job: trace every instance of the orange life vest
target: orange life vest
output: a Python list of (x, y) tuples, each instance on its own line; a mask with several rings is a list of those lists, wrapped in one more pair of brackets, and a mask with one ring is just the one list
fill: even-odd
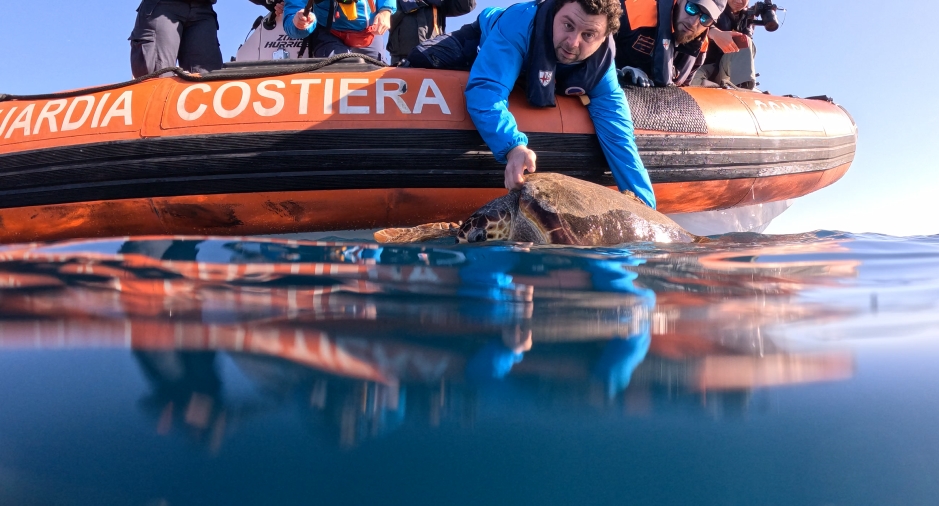
[(616, 44), (616, 68), (627, 66), (638, 68), (647, 73), (657, 86), (677, 85), (681, 86), (689, 83), (694, 72), (703, 62), (708, 46), (707, 32), (690, 42), (677, 47), (673, 43), (673, 12), (677, 2), (673, 0), (623, 0), (624, 13), (620, 21), (620, 29), (614, 37)]

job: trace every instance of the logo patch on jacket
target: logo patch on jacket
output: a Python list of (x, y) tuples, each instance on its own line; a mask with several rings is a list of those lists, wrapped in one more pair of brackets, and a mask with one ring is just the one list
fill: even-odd
[(655, 42), (653, 38), (644, 35), (640, 35), (636, 40), (632, 46), (633, 49), (643, 54), (650, 55), (652, 54), (654, 48)]
[(539, 81), (541, 82), (542, 86), (547, 87), (550, 83), (552, 79), (553, 72), (549, 71), (539, 71)]
[(670, 39), (663, 39), (662, 43), (664, 48), (667, 50), (669, 49), (670, 43), (671, 42)]

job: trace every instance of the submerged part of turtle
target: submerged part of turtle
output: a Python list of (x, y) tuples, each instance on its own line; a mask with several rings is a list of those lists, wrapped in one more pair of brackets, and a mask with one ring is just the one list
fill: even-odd
[[(556, 244), (590, 246), (614, 245), (631, 242), (695, 242), (698, 238), (682, 229), (677, 223), (634, 198), (596, 184), (554, 173), (536, 173), (528, 175), (522, 188), (490, 202), (469, 217), (455, 234), (459, 242), (479, 242), (489, 240), (502, 240), (540, 244)], [(374, 237), (380, 242), (413, 242), (437, 238), (446, 235), (438, 233), (432, 237), (420, 230), (442, 224), (432, 224), (410, 229), (390, 229), (377, 232)]]

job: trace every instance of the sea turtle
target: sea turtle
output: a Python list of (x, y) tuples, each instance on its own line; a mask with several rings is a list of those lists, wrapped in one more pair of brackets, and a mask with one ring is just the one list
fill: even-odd
[(400, 228), (380, 230), (373, 235), (378, 242), (389, 243), (416, 242), (453, 236), (461, 243), (491, 240), (501, 240), (542, 244), (558, 244), (588, 246), (601, 246), (635, 242), (697, 242), (702, 239), (690, 234), (669, 218), (649, 207), (637, 198), (599, 185), (556, 173), (534, 173), (527, 176), (522, 188), (490, 202), (474, 213), (461, 226), (455, 223), (434, 223), (411, 228)]

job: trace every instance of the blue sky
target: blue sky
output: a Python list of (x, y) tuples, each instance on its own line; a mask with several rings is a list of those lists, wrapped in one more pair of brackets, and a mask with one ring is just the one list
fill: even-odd
[[(757, 67), (763, 88), (775, 94), (815, 95), (827, 94), (850, 111), (860, 127), (857, 157), (849, 173), (834, 185), (799, 200), (770, 226), (769, 233), (790, 233), (822, 229), (902, 235), (939, 234), (939, 163), (934, 159), (939, 142), (939, 103), (930, 87), (935, 85), (939, 74), (930, 62), (929, 51), (935, 36), (926, 28), (903, 29), (916, 14), (868, 0), (837, 2), (830, 0), (779, 0), (787, 10), (785, 23), (775, 34), (758, 29), (755, 39), (758, 46)], [(128, 36), (134, 23), (137, 1), (86, 0), (82, 2), (47, 0), (41, 3), (5, 1), (0, 7), (4, 28), (0, 33), (0, 93), (40, 93), (130, 79)], [(245, 0), (221, 0), (216, 8), (221, 26), (219, 36), (225, 60), (235, 53), (255, 18), (265, 10)], [(456, 29), (470, 17), (450, 21), (448, 29)], [(479, 7), (509, 3), (479, 0)], [(41, 25), (47, 19), (57, 26)]]

